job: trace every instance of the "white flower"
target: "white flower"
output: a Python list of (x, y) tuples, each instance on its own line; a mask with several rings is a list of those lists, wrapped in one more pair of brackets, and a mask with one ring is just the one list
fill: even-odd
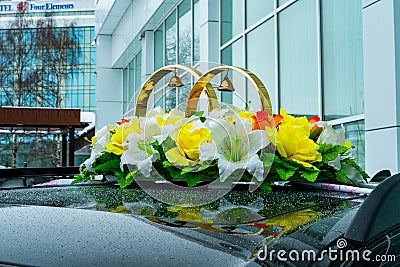
[(105, 147), (106, 143), (110, 142), (111, 132), (112, 128), (113, 129), (117, 127), (113, 125), (106, 125), (96, 132), (95, 135), (92, 139), (92, 141), (91, 156), (82, 163), (80, 167), (81, 171), (85, 166), (89, 171), (96, 173), (92, 166), (94, 162), (97, 158), (101, 156), (102, 152), (105, 151)]
[(131, 166), (136, 166), (141, 173), (147, 177), (149, 177), (152, 169), (152, 162), (158, 158), (158, 155), (151, 145), (151, 142), (155, 136), (159, 136), (161, 131), (159, 127), (155, 118), (141, 118), (140, 122), (141, 134), (133, 132), (127, 136), (124, 146), (127, 148), (121, 156), (120, 167), (122, 171), (125, 164)]
[(344, 125), (341, 125), (341, 129), (338, 131), (334, 130), (332, 126), (330, 125), (326, 125), (323, 130), (317, 141), (318, 144), (326, 144), (339, 145), (343, 146), (345, 143), (345, 130), (343, 126)]
[(92, 139), (94, 142), (92, 145), (92, 155), (94, 152), (94, 154), (99, 156), (105, 149), (105, 145), (110, 142), (111, 135), (111, 131), (114, 129), (116, 129), (116, 126), (114, 125), (108, 125), (106, 126), (105, 126), (98, 131), (97, 131), (95, 135)]
[(226, 119), (221, 119), (221, 114), (226, 115), (224, 111), (220, 111), (210, 114), (210, 118), (205, 123), (211, 134), (213, 143), (204, 144), (199, 147), (200, 161), (218, 158), (218, 165), (221, 182), (224, 182), (236, 169), (245, 169), (259, 181), (263, 181), (264, 169), (263, 164), (256, 153), (261, 149), (266, 147), (269, 143), (266, 132), (262, 130), (251, 131), (251, 123), (238, 117), (234, 118), (230, 117)]
[(354, 167), (346, 163), (342, 162), (341, 165), (342, 169), (346, 171), (346, 174), (347, 178), (355, 184), (357, 184), (356, 185), (365, 183), (365, 181), (363, 177), (359, 171)]

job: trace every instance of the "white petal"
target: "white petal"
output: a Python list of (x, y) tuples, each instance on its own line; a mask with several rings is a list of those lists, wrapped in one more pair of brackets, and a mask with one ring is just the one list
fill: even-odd
[(92, 166), (95, 160), (97, 159), (99, 155), (94, 154), (92, 153), (91, 157), (85, 160), (83, 164), (81, 165), (83, 165), (91, 172), (92, 172), (96, 173)]
[(257, 154), (255, 155), (254, 155), (248, 160), (247, 165), (247, 171), (260, 182), (264, 180), (264, 168), (263, 163), (259, 158)]
[(343, 168), (346, 172), (346, 175), (348, 179), (356, 184), (361, 184), (365, 183), (365, 182), (362, 176), (358, 170), (352, 166), (348, 164), (344, 163), (342, 163), (342, 170)]
[(151, 156), (138, 163), (137, 166), (138, 170), (146, 177), (149, 177), (152, 169), (152, 157), (154, 156)]
[(260, 149), (264, 148), (269, 145), (270, 142), (268, 137), (267, 136), (266, 131), (262, 130), (255, 130), (249, 133), (248, 132), (249, 144), (250, 148), (249, 153), (249, 157), (250, 157), (256, 154)]
[(105, 149), (105, 144), (107, 143), (107, 139), (106, 136), (103, 136), (101, 139), (97, 140), (98, 141), (94, 143), (92, 151), (97, 154), (100, 155)]
[(337, 170), (340, 170), (341, 168), (340, 155), (336, 157), (337, 158), (331, 161), (328, 161), (328, 165), (333, 167)]
[(225, 148), (229, 146), (231, 146), (231, 135), (234, 134), (234, 127), (223, 119), (219, 119), (221, 120), (207, 120), (205, 124), (210, 131), (213, 142), (214, 141), (218, 148), (219, 153), (223, 154), (225, 157), (226, 153), (221, 151), (220, 152), (220, 148)]
[(147, 118), (148, 117), (156, 117), (161, 116), (165, 113), (164, 112), (160, 106), (156, 107), (148, 112)]
[(197, 118), (196, 118), (193, 123), (192, 128), (191, 126), (190, 132), (194, 132), (193, 131), (205, 128), (207, 127)]
[(205, 143), (199, 146), (199, 157), (200, 161), (211, 160), (212, 160), (217, 158), (217, 149), (215, 143)]
[(141, 126), (142, 130), (142, 134), (143, 140), (147, 141), (145, 142), (150, 142), (154, 136), (160, 135), (161, 131), (161, 129), (159, 128), (157, 120), (154, 118), (149, 118), (142, 122)]
[(121, 166), (125, 164), (132, 165), (136, 165), (140, 162), (149, 157), (145, 151), (141, 150), (134, 152), (130, 151), (132, 150), (126, 150), (121, 156)]
[(185, 117), (185, 113), (183, 111), (176, 109), (172, 109), (168, 114), (168, 115), (173, 116), (180, 116)]
[(159, 145), (160, 144), (167, 138), (172, 135), (177, 127), (174, 125), (166, 125), (161, 128), (160, 133), (159, 135), (153, 136), (151, 142), (158, 141)]
[(245, 169), (246, 165), (247, 164), (242, 162), (238, 163), (234, 163), (227, 160), (223, 157), (220, 157), (218, 163), (219, 173), (220, 177), (220, 181), (223, 182), (230, 176), (232, 175), (232, 173), (238, 169)]
[(317, 141), (318, 144), (325, 144), (340, 145), (344, 145), (345, 139), (344, 129), (343, 124), (341, 130), (339, 131), (334, 130), (332, 126), (331, 125), (327, 125), (323, 130), (320, 136)]
[(108, 125), (107, 125), (103, 127), (98, 131), (97, 131), (94, 137), (98, 140), (105, 136), (110, 135), (110, 133)]
[(125, 141), (123, 145), (127, 147), (129, 151), (130, 150), (138, 150), (138, 142), (143, 139), (141, 134), (135, 133), (137, 132), (132, 132), (127, 136)]

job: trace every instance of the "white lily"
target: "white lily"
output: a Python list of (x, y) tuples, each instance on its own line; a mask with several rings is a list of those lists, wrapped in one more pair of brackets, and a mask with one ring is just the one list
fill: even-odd
[(266, 147), (269, 143), (266, 132), (262, 130), (251, 131), (251, 123), (238, 117), (234, 118), (229, 116), (224, 119), (219, 119), (223, 116), (227, 115), (224, 111), (223, 115), (220, 111), (210, 114), (210, 118), (205, 123), (211, 134), (213, 143), (205, 143), (199, 147), (200, 160), (210, 160), (218, 158), (218, 165), (221, 182), (224, 182), (235, 171), (239, 169), (245, 169), (259, 181), (264, 180), (264, 168), (262, 163), (257, 154), (259, 150)]
[(92, 139), (92, 149), (90, 158), (86, 159), (81, 165), (80, 168), (86, 167), (89, 171), (94, 172), (95, 172), (92, 166), (95, 160), (101, 155), (104, 150), (105, 152), (105, 145), (110, 141), (111, 135), (111, 130), (117, 128), (113, 125), (106, 125), (96, 132), (94, 137)]
[(140, 122), (141, 134), (134, 132), (128, 135), (124, 144), (125, 147), (127, 148), (121, 156), (120, 168), (123, 170), (123, 166), (126, 165), (136, 166), (138, 169), (144, 176), (149, 177), (152, 169), (152, 162), (158, 158), (158, 154), (151, 145), (152, 140), (156, 137), (161, 135), (161, 130), (158, 126), (156, 118), (141, 118)]

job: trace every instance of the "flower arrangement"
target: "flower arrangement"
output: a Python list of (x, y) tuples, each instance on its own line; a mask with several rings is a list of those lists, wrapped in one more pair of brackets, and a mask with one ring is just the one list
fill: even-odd
[(241, 181), (254, 182), (264, 190), (270, 190), (273, 183), (277, 181), (304, 180), (311, 182), (322, 180), (358, 185), (365, 182), (368, 176), (356, 163), (349, 150), (353, 145), (345, 140), (343, 127), (338, 131), (315, 116), (311, 118), (290, 116), (282, 108), (279, 114), (272, 117), (264, 110), (254, 113), (227, 105), (221, 105), (206, 115), (202, 112), (195, 113), (190, 117), (185, 117), (185, 112), (174, 109), (166, 113), (159, 107), (153, 109), (144, 117), (132, 117), (124, 119), (116, 124), (106, 126), (97, 132), (91, 141), (92, 155), (81, 166), (81, 173), (75, 178), (74, 183), (91, 180), (98, 175), (106, 176), (111, 175), (116, 176), (119, 185), (123, 188), (133, 183), (135, 179), (152, 177), (156, 172), (168, 181), (185, 181), (190, 188), (204, 181), (219, 180), (223, 182), (239, 175)]

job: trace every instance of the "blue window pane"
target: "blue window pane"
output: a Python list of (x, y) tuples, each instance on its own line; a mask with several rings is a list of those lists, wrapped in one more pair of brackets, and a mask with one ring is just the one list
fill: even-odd
[(361, 0), (355, 0), (351, 1), (343, 0), (330, 1), (326, 0), (322, 2), (322, 17), (323, 45), (322, 49), (323, 53), (323, 79), (324, 101), (324, 120), (330, 120), (363, 113), (363, 101), (359, 100), (364, 98), (363, 89), (363, 65), (362, 22), (362, 5)]
[[(275, 49), (274, 18), (272, 18), (262, 24), (252, 31), (247, 35), (247, 68), (257, 75), (261, 80), (267, 89), (272, 103), (275, 103), (275, 99), (276, 95), (275, 91), (276, 87), (275, 82)], [(279, 111), (273, 105), (274, 111), (275, 112)], [(249, 93), (248, 96), (255, 95), (250, 93)], [(263, 47), (263, 49), (258, 49), (259, 47)], [(256, 103), (253, 100), (252, 103)]]
[(164, 39), (163, 34), (163, 23), (154, 33), (154, 66), (155, 70), (160, 68), (164, 65), (163, 56)]
[(252, 25), (265, 16), (270, 13), (274, 10), (274, 0), (266, 0), (262, 1), (256, 0), (246, 0), (246, 26), (248, 27)]
[(176, 50), (177, 46), (176, 37), (177, 32), (176, 17), (176, 11), (174, 11), (167, 19), (165, 23), (166, 23), (165, 44), (165, 64), (168, 65), (172, 64), (176, 64)]
[(243, 0), (221, 0), (221, 20), (222, 18), (221, 25), (221, 44), (225, 43), (244, 30), (243, 19)]
[(288, 7), (278, 14), (279, 30), (279, 73), (281, 105), (288, 113), (300, 115), (313, 115), (318, 114), (318, 59), (317, 50), (316, 4), (315, 0), (298, 1)]
[(179, 20), (179, 42), (178, 46), (179, 50), (179, 64), (186, 64), (190, 65), (191, 61), (191, 48), (192, 50), (191, 42), (192, 18), (190, 10), (190, 4), (191, 6), (190, 0), (185, 0), (178, 6)]

